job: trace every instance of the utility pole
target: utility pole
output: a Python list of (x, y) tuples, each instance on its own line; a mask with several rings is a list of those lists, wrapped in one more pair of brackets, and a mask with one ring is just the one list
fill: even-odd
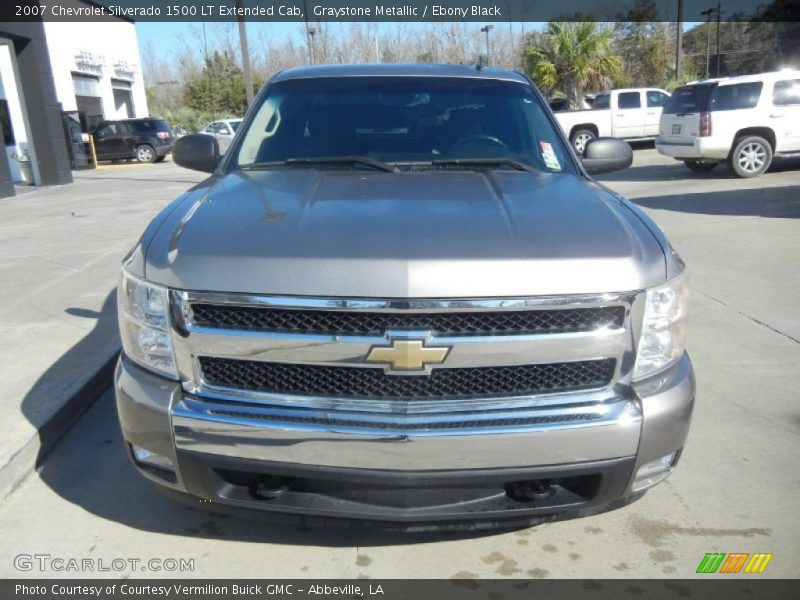
[(722, 12), (720, 3), (718, 1), (716, 9), (717, 24), (716, 37), (716, 77), (720, 77), (720, 63), (721, 59), (720, 48), (720, 28), (721, 14)]
[(380, 57), (379, 44), (379, 39), (377, 35), (374, 36), (375, 51), (376, 63), (380, 63), (381, 61)]
[(202, 21), (202, 31), (204, 52), (204, 56), (206, 80), (206, 108), (212, 116), (212, 119), (215, 119), (216, 107), (216, 103), (212, 101), (211, 94), (211, 63), (209, 59), (205, 18)]
[(491, 64), (490, 57), (489, 34), (490, 30), (495, 26), (490, 24), (485, 26), (480, 29), (480, 31), (486, 34), (486, 60), (488, 64)]
[(315, 45), (314, 41), (316, 32), (316, 28), (308, 28), (308, 34), (310, 37), (310, 43), (309, 48), (311, 66), (316, 64), (315, 49)]
[(706, 58), (705, 77), (707, 80), (710, 76), (710, 28), (711, 16), (715, 10), (714, 8), (710, 8), (699, 13), (707, 18), (706, 25), (706, 36), (707, 40), (706, 47)]
[(308, 20), (308, 9), (306, 0), (303, 0), (304, 10), (304, 18), (306, 33), (307, 48), (309, 64), (313, 66), (313, 58), (311, 46), (311, 38)]
[(682, 52), (683, 30), (683, 0), (678, 0), (678, 5), (676, 35), (676, 64), (675, 68), (676, 80), (680, 80), (681, 76), (681, 58)]
[[(247, 104), (248, 108), (252, 104), (254, 97), (253, 82), (248, 42), (246, 28), (246, 24), (243, 16), (237, 16), (240, 42), (240, 49), (242, 57), (242, 63)], [(243, 13), (243, 0), (236, 0), (236, 6), (240, 15)]]

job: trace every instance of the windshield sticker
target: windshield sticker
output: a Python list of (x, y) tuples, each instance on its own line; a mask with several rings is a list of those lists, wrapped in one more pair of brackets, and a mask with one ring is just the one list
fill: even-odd
[(558, 171), (562, 169), (556, 156), (550, 143), (548, 142), (540, 141), (540, 145), (542, 153), (542, 157), (547, 168)]

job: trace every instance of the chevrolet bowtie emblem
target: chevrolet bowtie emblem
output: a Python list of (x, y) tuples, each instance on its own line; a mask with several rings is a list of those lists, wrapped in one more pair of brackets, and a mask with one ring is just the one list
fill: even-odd
[(371, 363), (382, 363), (390, 365), (392, 371), (422, 371), (427, 364), (440, 364), (444, 362), (451, 348), (445, 346), (435, 347), (426, 347), (423, 340), (393, 340), (391, 346), (373, 346), (364, 361)]

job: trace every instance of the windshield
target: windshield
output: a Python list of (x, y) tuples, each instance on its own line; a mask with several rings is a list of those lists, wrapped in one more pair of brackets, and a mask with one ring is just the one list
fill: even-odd
[(525, 168), (551, 172), (564, 171), (574, 172), (565, 148), (546, 116), (541, 103), (528, 86), (520, 83), (481, 79), (416, 77), (342, 77), (289, 80), (273, 84), (249, 125), (232, 160), (234, 166), (274, 165), (278, 163), (309, 164), (308, 160), (297, 159), (359, 157), (360, 161), (324, 161), (326, 167), (346, 165), (350, 168), (364, 168), (364, 158), (401, 168), (443, 167), (445, 163), (478, 168), (482, 160), (492, 168)]

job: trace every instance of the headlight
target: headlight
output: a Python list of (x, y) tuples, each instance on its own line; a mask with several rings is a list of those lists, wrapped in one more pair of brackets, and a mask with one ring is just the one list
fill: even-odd
[(169, 303), (167, 289), (132, 277), (123, 270), (118, 291), (118, 317), (123, 348), (127, 356), (142, 366), (171, 378), (178, 379), (169, 327), (168, 310)]
[(633, 378), (638, 381), (671, 367), (684, 353), (688, 303), (689, 297), (688, 280), (685, 270), (682, 274), (665, 284), (647, 291), (646, 307)]

